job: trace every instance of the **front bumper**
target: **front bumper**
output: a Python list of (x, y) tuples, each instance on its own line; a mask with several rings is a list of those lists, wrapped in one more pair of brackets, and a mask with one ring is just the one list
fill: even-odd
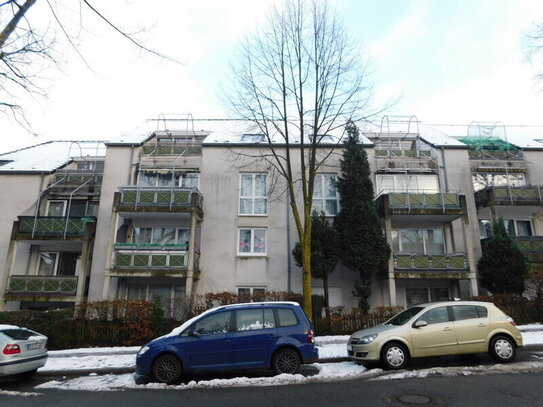
[(43, 354), (45, 355), (36, 356), (24, 359), (14, 359), (0, 362), (0, 376), (14, 375), (38, 369), (44, 366), (46, 363), (48, 356), (47, 354)]
[(352, 360), (361, 361), (376, 361), (380, 359), (380, 354), (378, 345), (373, 343), (366, 345), (349, 344), (347, 346), (347, 351), (348, 355)]

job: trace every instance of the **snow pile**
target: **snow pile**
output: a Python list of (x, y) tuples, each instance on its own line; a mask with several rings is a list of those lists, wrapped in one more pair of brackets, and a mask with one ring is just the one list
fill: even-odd
[(28, 392), (9, 391), (5, 390), (0, 390), (0, 395), (17, 396), (27, 397), (32, 396), (40, 396), (44, 395), (42, 393)]
[(95, 355), (79, 356), (55, 357), (50, 357), (44, 367), (40, 369), (40, 372), (46, 371), (81, 370), (97, 369), (118, 368), (131, 368), (135, 367), (135, 353), (131, 354), (117, 354)]

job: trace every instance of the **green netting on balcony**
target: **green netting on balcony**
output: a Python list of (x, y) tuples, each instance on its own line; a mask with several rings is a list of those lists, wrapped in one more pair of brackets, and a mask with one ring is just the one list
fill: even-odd
[(511, 150), (515, 151), (519, 149), (514, 145), (500, 138), (496, 137), (489, 136), (485, 137), (477, 136), (467, 136), (458, 140), (466, 144), (472, 148), (478, 150)]
[(444, 207), (449, 208), (460, 208), (460, 199), (458, 193), (389, 193), (389, 206), (392, 208), (440, 208)]

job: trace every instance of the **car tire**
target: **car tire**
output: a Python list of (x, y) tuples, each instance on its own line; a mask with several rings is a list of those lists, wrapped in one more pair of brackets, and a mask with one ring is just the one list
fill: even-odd
[(276, 374), (295, 374), (299, 370), (301, 363), (300, 357), (297, 352), (291, 349), (281, 349), (274, 355), (272, 363), (273, 369)]
[(390, 370), (396, 370), (404, 368), (408, 362), (409, 356), (408, 352), (405, 346), (399, 343), (393, 342), (387, 344), (382, 348), (381, 355), (381, 362), (385, 369)]
[(25, 380), (29, 379), (34, 376), (37, 372), (37, 369), (36, 369), (29, 371), (20, 373), (16, 375), (17, 378), (21, 380)]
[(160, 356), (154, 361), (152, 371), (152, 375), (155, 380), (160, 383), (173, 384), (179, 381), (181, 377), (182, 371), (181, 363), (177, 357), (173, 355), (169, 354), (165, 354)]
[(493, 337), (490, 343), (489, 350), (490, 355), (497, 361), (501, 363), (507, 363), (511, 362), (515, 359), (516, 353), (516, 345), (514, 341), (509, 337), (504, 335), (498, 335)]

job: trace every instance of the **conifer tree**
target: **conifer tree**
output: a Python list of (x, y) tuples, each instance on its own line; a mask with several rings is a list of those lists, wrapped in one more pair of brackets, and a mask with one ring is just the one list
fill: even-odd
[(356, 283), (352, 294), (359, 298), (359, 308), (365, 313), (369, 311), (369, 299), (371, 295), (372, 276), (377, 272), (385, 270), (390, 256), (390, 248), (384, 235), (374, 202), (373, 185), (367, 155), (359, 138), (359, 130), (353, 122), (348, 122), (346, 126), (348, 137), (344, 144), (343, 156), (340, 162), (342, 175), (338, 179), (337, 185), (340, 196), (340, 210), (335, 219), (335, 226), (338, 231), (339, 239), (339, 256), (345, 267), (358, 274), (359, 278)]
[(481, 258), (479, 259), (477, 267), (481, 284), (484, 288), (495, 294), (522, 294), (524, 290), (524, 280), (528, 270), (528, 261), (525, 255), (521, 251), (516, 243), (507, 232), (502, 217), (493, 223), (493, 234), (488, 240), (483, 249)]

